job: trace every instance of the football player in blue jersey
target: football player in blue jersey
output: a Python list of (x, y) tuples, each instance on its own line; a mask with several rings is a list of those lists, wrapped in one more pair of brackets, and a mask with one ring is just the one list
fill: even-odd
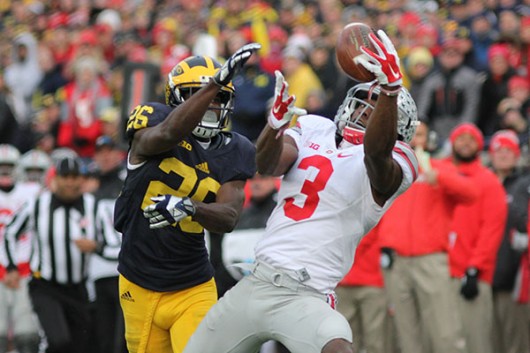
[(191, 335), (209, 309), (218, 299), (204, 238), (204, 229), (218, 233), (230, 232), (238, 220), (243, 205), (245, 181), (255, 175), (255, 147), (248, 139), (236, 133), (223, 131), (232, 110), (234, 90), (231, 80), (252, 54), (260, 48), (260, 44), (252, 43), (239, 48), (222, 66), (214, 59), (204, 56), (193, 56), (182, 61), (170, 71), (166, 88), (166, 104), (151, 102), (137, 106), (130, 114), (126, 131), (129, 142), (127, 165), (127, 177), (115, 208), (115, 228), (123, 234), (123, 241), (119, 257), (119, 293), (125, 320), (125, 334), (129, 353), (180, 353)]

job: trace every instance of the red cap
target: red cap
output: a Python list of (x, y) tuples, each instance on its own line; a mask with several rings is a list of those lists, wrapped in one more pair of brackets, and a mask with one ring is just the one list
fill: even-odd
[(413, 26), (417, 28), (421, 23), (421, 17), (416, 13), (412, 11), (406, 11), (408, 12), (404, 12), (398, 20), (398, 28), (401, 30), (408, 26)]
[(489, 48), (488, 53), (488, 60), (490, 60), (495, 56), (502, 56), (505, 60), (509, 61), (510, 54), (509, 50), (507, 46), (503, 44), (494, 44)]
[(484, 140), (482, 132), (475, 125), (471, 123), (462, 123), (455, 127), (452, 131), (449, 138), (452, 144), (453, 144), (456, 138), (463, 134), (469, 134), (474, 137), (477, 143), (480, 151), (484, 146)]
[(530, 82), (525, 78), (521, 76), (514, 76), (509, 79), (508, 84), (508, 90), (511, 91), (515, 89), (520, 88), (530, 89)]
[(82, 44), (96, 45), (98, 41), (97, 35), (96, 34), (93, 30), (89, 29), (85, 29), (80, 33), (79, 38), (79, 43)]
[(510, 130), (500, 130), (495, 133), (491, 139), (489, 147), (489, 152), (492, 153), (498, 150), (503, 147), (508, 148), (514, 152), (519, 157), (520, 153), (519, 139), (517, 135), (514, 131)]

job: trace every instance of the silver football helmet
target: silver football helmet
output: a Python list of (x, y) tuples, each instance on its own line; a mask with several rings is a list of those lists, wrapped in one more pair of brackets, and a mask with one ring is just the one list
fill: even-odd
[[(175, 66), (168, 75), (168, 79), (165, 90), (166, 104), (170, 106), (176, 106), (182, 103), (200, 88), (206, 86), (222, 65), (214, 59), (206, 56), (193, 56), (185, 59)], [(226, 86), (222, 86), (216, 98), (220, 107), (211, 106), (204, 115), (202, 120), (193, 131), (193, 134), (198, 137), (207, 139), (215, 136), (222, 130), (227, 127), (229, 117), (231, 116), (233, 109), (235, 89), (231, 81)]]
[(15, 182), (15, 178), (16, 166), (19, 161), (20, 153), (18, 149), (12, 145), (8, 144), (0, 144), (0, 186), (11, 186)]
[(37, 149), (33, 149), (23, 154), (18, 165), (19, 170), (22, 180), (34, 182), (43, 183), (47, 172), (52, 163), (51, 157), (46, 153)]
[[(350, 88), (334, 119), (339, 134), (342, 136), (344, 128), (347, 126), (359, 130), (364, 131), (366, 127), (360, 122), (360, 117), (368, 111), (375, 108), (365, 100), (369, 99), (376, 100), (381, 91), (379, 85), (374, 85), (372, 81), (368, 83), (362, 83)], [(408, 143), (414, 136), (418, 121), (417, 107), (412, 97), (406, 88), (402, 86), (398, 99), (398, 112), (397, 127), (398, 139)], [(362, 107), (358, 112), (354, 115), (355, 109)]]

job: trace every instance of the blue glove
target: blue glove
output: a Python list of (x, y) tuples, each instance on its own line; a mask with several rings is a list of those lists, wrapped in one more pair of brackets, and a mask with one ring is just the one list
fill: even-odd
[(144, 208), (144, 217), (148, 219), (150, 224), (150, 229), (156, 229), (165, 227), (172, 224), (176, 223), (189, 216), (193, 216), (195, 213), (195, 207), (189, 197), (180, 198), (180, 197), (169, 195), (164, 195), (150, 198), (155, 203)]
[(221, 86), (225, 86), (229, 84), (233, 77), (241, 68), (255, 51), (259, 50), (261, 47), (261, 45), (257, 43), (251, 43), (246, 45), (245, 45), (235, 52), (224, 64), (214, 76), (213, 78), (216, 83)]

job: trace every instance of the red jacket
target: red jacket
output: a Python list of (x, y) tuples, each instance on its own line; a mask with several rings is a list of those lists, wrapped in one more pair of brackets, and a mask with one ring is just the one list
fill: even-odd
[(492, 283), (498, 248), (502, 239), (506, 223), (508, 207), (504, 187), (494, 173), (482, 165), (479, 159), (470, 163), (462, 164), (457, 167), (464, 175), (468, 175), (480, 189), (480, 197), (470, 205), (459, 205), (455, 210), (452, 227), (451, 244), (449, 254), (450, 272), (453, 277), (462, 277), (468, 267), (476, 267), (479, 271), (479, 278), (487, 283)]
[(354, 263), (350, 271), (339, 284), (339, 286), (364, 286), (383, 287), (383, 278), (380, 266), (380, 248), (378, 238), (377, 226), (369, 232), (361, 241), (358, 246), (356, 251)]
[(406, 192), (399, 196), (382, 218), (379, 224), (380, 242), (381, 246), (394, 249), (399, 256), (418, 256), (441, 252), (447, 252), (449, 247), (449, 234), (453, 211), (458, 203), (470, 203), (478, 198), (479, 190), (470, 179), (460, 174), (451, 161), (431, 159), (432, 168), (438, 171), (437, 185), (432, 185), (424, 181), (420, 171), (420, 177)]

